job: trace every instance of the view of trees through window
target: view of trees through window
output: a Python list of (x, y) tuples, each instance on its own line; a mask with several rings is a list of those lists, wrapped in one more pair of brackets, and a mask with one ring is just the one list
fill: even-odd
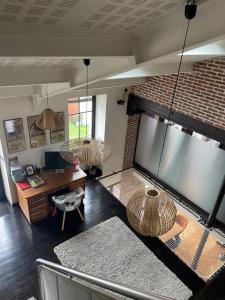
[(90, 96), (91, 97), (83, 97), (72, 99), (69, 100), (68, 108), (69, 114), (69, 137), (70, 139), (79, 138), (89, 138), (94, 137), (94, 124), (95, 108), (94, 97)]

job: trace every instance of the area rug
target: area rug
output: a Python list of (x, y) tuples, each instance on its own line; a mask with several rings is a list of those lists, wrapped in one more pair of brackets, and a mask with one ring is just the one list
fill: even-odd
[(81, 271), (104, 279), (109, 280), (148, 292), (163, 296), (181, 300), (188, 299), (192, 296), (192, 292), (187, 288), (183, 282), (178, 279), (176, 275), (169, 270), (137, 237), (118, 217), (114, 217), (76, 236), (57, 246), (54, 250), (59, 259), (64, 266)]

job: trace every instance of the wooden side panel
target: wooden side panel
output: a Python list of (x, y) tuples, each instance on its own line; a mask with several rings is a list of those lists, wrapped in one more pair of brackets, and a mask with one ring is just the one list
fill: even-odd
[(31, 223), (33, 223), (45, 218), (48, 216), (48, 206), (42, 206), (44, 207), (39, 207), (36, 211), (32, 211), (31, 215), (30, 216)]
[(19, 204), (25, 216), (30, 223), (30, 217), (29, 210), (28, 201), (23, 195), (22, 191), (20, 191), (17, 187), (17, 193), (19, 201)]
[(81, 179), (74, 181), (70, 183), (69, 184), (69, 191), (74, 191), (76, 188), (81, 187), (84, 189), (85, 189), (85, 184), (86, 180), (85, 178), (81, 178)]
[(30, 218), (31, 223), (33, 223), (47, 217), (48, 215), (48, 197), (47, 193), (41, 193), (37, 195), (28, 199), (29, 206), (29, 210)]

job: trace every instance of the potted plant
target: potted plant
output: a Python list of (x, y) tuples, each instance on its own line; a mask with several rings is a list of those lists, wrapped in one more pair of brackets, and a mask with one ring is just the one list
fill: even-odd
[(89, 173), (91, 176), (95, 176), (97, 171), (97, 167), (96, 166), (91, 164), (90, 166), (89, 164)]

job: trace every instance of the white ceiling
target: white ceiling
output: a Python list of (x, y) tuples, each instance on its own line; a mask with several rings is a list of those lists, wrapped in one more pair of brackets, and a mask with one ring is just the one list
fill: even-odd
[(18, 26), (19, 25), (26, 27), (33, 26), (40, 26), (77, 29), (94, 29), (108, 31), (106, 30), (125, 31), (133, 32), (138, 30), (169, 12), (175, 9), (182, 4), (183, 5), (185, 1), (181, 0), (0, 0), (0, 23)]
[[(82, 89), (86, 86), (86, 72), (82, 61), (84, 57), (92, 59), (89, 74), (90, 86), (119, 86), (142, 80), (147, 76), (177, 72), (181, 44), (183, 39), (185, 20), (183, 11), (186, 0), (0, 0), (0, 87), (40, 85), (44, 83), (53, 83), (58, 86), (62, 83), (59, 90)], [(188, 41), (193, 37), (186, 50), (193, 50), (185, 54), (183, 71), (188, 72), (193, 71), (193, 62), (225, 53), (225, 33), (223, 38), (218, 39), (225, 31), (215, 31), (221, 28), (220, 23), (215, 22), (208, 28), (209, 21), (214, 10), (216, 14), (223, 11), (221, 4), (216, 6), (213, 4), (225, 0), (202, 0), (198, 8), (198, 17), (191, 23)], [(209, 33), (209, 38), (203, 37), (204, 33)], [(144, 28), (150, 28), (145, 34)], [(216, 42), (210, 39), (215, 36)], [(69, 88), (63, 85), (69, 83)], [(223, 20), (219, 16), (217, 20)], [(215, 25), (214, 30), (210, 31)], [(83, 34), (86, 30), (87, 34)]]
[(105, 5), (92, 14), (88, 19), (81, 23), (81, 26), (90, 28), (93, 27), (108, 29), (112, 30), (127, 30), (132, 32), (140, 29), (144, 26), (153, 21), (161, 16), (165, 13), (170, 11), (176, 8), (181, 2), (180, 0), (111, 0), (107, 5), (105, 0)]
[(54, 0), (2, 0), (0, 6), (0, 21), (4, 23), (29, 24), (39, 24), (54, 25), (58, 22), (65, 16), (66, 16), (71, 9), (77, 4), (78, 0), (64, 0), (60, 1)]

